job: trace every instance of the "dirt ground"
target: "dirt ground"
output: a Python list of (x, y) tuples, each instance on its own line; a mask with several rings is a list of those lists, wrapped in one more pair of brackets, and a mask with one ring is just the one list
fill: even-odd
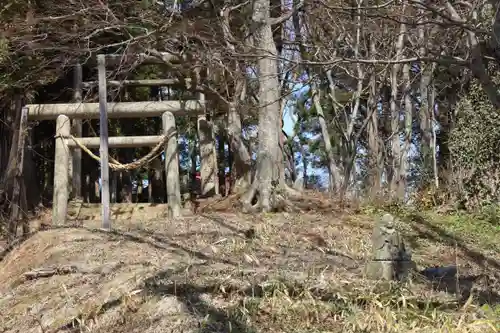
[(116, 220), (112, 232), (102, 231), (97, 221), (83, 221), (80, 226), (50, 229), (37, 232), (6, 255), (0, 263), (0, 332), (107, 332), (435, 332), (496, 332), (500, 327), (494, 318), (495, 304), (500, 303), (498, 278), (500, 251), (493, 245), (478, 249), (473, 236), (463, 241), (450, 234), (441, 233), (433, 223), (415, 220), (402, 226), (418, 267), (458, 265), (460, 277), (447, 284), (430, 282), (419, 276), (404, 285), (389, 285), (366, 280), (363, 276), (363, 269), (370, 250), (370, 235), (376, 214), (365, 212), (322, 213), (316, 212), (264, 214), (256, 215), (205, 210), (193, 215), (174, 220), (159, 218), (144, 220)]

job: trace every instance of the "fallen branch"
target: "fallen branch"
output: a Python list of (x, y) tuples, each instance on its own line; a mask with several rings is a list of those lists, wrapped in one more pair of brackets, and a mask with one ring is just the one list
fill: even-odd
[(30, 280), (41, 278), (50, 277), (54, 275), (65, 275), (75, 273), (77, 272), (77, 268), (78, 267), (69, 265), (69, 266), (56, 267), (42, 268), (36, 269), (32, 271), (24, 273), (24, 275), (25, 279)]
[(78, 273), (83, 274), (91, 274), (106, 275), (112, 272), (123, 265), (122, 261), (117, 263), (109, 264), (94, 267), (90, 267), (83, 265), (71, 265), (53, 266), (44, 268), (40, 268), (27, 272), (23, 274), (26, 280), (31, 280), (50, 277), (56, 275), (65, 275)]

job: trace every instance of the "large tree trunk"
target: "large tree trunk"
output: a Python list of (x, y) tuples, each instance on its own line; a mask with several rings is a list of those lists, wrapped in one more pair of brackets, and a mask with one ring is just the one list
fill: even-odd
[(280, 114), (280, 89), (276, 56), (277, 51), (270, 20), (270, 0), (254, 0), (252, 20), (257, 28), (255, 32), (255, 46), (261, 55), (257, 63), (259, 87), (259, 101), (260, 105), (258, 119), (259, 128), (258, 133), (259, 139), (257, 157), (256, 173), (251, 187), (242, 199), (244, 206), (249, 207), (256, 194), (258, 194), (257, 209), (267, 212), (274, 208), (275, 204), (273, 196), (275, 187), (279, 185), (280, 173), (280, 164), (282, 160), (278, 127), (277, 123), (281, 123)]
[[(401, 68), (401, 64), (395, 64), (392, 66), (391, 77), (391, 97), (390, 101), (391, 117), (391, 134), (392, 138), (391, 142), (392, 160), (392, 172), (393, 176), (390, 185), (391, 195), (393, 199), (401, 200), (404, 199), (404, 182), (401, 181), (402, 176), (400, 172), (401, 170), (400, 164), (401, 162), (400, 124), (400, 107), (397, 102), (399, 89), (399, 73)], [(396, 44), (396, 60), (401, 59), (403, 51), (406, 29), (406, 25), (401, 23), (399, 33)], [(403, 13), (405, 6), (405, 2), (403, 5)]]

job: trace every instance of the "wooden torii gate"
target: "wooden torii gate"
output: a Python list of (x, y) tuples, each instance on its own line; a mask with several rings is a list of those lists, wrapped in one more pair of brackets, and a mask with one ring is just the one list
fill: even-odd
[[(166, 86), (179, 83), (177, 80), (138, 80), (108, 81), (106, 77), (106, 64), (115, 65), (123, 61), (123, 56), (111, 55), (97, 55), (99, 82), (82, 82), (82, 70), (80, 64), (75, 67), (75, 84), (74, 103), (50, 104), (28, 104), (28, 119), (33, 120), (56, 120), (56, 136), (52, 225), (62, 225), (66, 223), (69, 195), (70, 171), (72, 175), (72, 187), (76, 196), (81, 198), (82, 178), (82, 148), (100, 148), (101, 177), (102, 185), (101, 197), (102, 211), (102, 228), (111, 229), (110, 217), (109, 161), (108, 148), (149, 147), (164, 143), (165, 157), (166, 184), (169, 216), (176, 217), (180, 215), (181, 205), (177, 137), (175, 121), (175, 115), (197, 115), (200, 144), (202, 194), (218, 190), (217, 181), (217, 161), (213, 133), (213, 126), (206, 116), (206, 102), (203, 94), (198, 94), (198, 100), (174, 101), (123, 102), (113, 103), (107, 102), (107, 86)], [(162, 116), (163, 135), (148, 136), (108, 137), (108, 118), (139, 118)], [(100, 137), (92, 137), (82, 138), (82, 119), (100, 119)], [(161, 59), (141, 54), (132, 56), (142, 64), (162, 63), (166, 60), (172, 62), (179, 60), (174, 56), (164, 52)], [(82, 103), (82, 89), (96, 85), (99, 87), (99, 103)]]

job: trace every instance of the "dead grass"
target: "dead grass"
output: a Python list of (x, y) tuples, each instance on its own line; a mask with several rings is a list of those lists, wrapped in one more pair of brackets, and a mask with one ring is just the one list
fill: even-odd
[[(403, 214), (402, 226), (419, 268), (440, 265), (458, 265), (460, 277), (451, 282), (431, 283), (419, 276), (405, 285), (377, 283), (364, 279), (362, 271), (370, 246), (369, 239), (376, 211), (347, 209), (328, 214), (319, 212), (247, 215), (217, 211), (204, 207), (198, 215), (175, 220), (158, 219), (145, 221), (115, 221), (115, 231), (109, 233), (99, 230), (96, 222), (86, 222), (85, 227), (54, 229), (38, 232), (0, 261), (0, 332), (7, 332), (244, 332), (497, 332), (500, 327), (500, 302), (498, 278), (500, 254), (498, 242), (500, 231), (495, 226), (478, 223), (476, 227), (464, 227), (468, 221), (419, 213)], [(36, 269), (74, 264), (80, 270), (70, 274), (27, 280), (23, 274)], [(249, 239), (244, 234), (253, 226), (257, 237)]]

